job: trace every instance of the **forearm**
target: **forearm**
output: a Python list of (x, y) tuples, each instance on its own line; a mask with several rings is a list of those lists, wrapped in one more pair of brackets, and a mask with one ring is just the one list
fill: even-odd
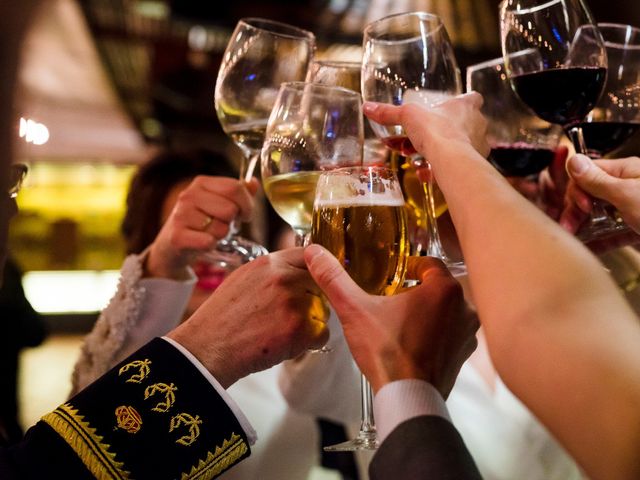
[[(602, 468), (618, 465), (622, 469), (633, 468), (634, 458), (626, 445), (638, 445), (640, 428), (640, 367), (640, 335), (635, 318), (604, 270), (587, 249), (514, 191), (502, 177), (468, 145), (439, 141), (427, 154), (447, 202), (460, 239), (478, 312), (486, 331), (492, 358), (505, 382), (548, 426), (595, 478), (606, 476)], [(603, 452), (596, 459), (594, 450)]]

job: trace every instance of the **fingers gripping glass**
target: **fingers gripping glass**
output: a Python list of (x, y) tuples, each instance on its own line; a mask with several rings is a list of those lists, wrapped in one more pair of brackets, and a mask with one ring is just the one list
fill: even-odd
[[(400, 185), (394, 172), (384, 167), (355, 167), (338, 169), (323, 173), (318, 180), (314, 204), (311, 240), (325, 247), (337, 258), (354, 281), (370, 295), (393, 295), (402, 284), (405, 276), (409, 246), (403, 197)], [(354, 440), (324, 448), (328, 451), (372, 450), (377, 447), (371, 387), (363, 375), (361, 379), (362, 403), (362, 421), (359, 433)]]
[[(240, 170), (240, 180), (249, 181), (253, 175), (263, 141), (268, 119), (275, 101), (280, 84), (289, 81), (304, 81), (315, 47), (315, 39), (312, 33), (283, 23), (257, 18), (247, 18), (239, 21), (226, 48), (218, 75), (215, 91), (215, 106), (217, 115), (224, 131), (243, 152), (243, 160)], [(230, 257), (235, 257), (237, 263), (245, 263), (268, 252), (264, 247), (237, 235), (237, 226), (232, 222), (228, 236), (219, 242), (217, 250)]]

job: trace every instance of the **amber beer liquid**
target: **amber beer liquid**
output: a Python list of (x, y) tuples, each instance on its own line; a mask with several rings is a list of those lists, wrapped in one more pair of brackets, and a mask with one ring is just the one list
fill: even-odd
[(312, 226), (312, 242), (322, 245), (337, 257), (351, 277), (362, 289), (371, 294), (382, 295), (391, 295), (403, 282), (405, 276), (408, 247), (406, 216), (402, 199), (380, 199), (384, 201), (370, 206), (371, 198), (356, 198), (340, 200), (336, 204), (329, 201), (319, 202), (316, 198)]

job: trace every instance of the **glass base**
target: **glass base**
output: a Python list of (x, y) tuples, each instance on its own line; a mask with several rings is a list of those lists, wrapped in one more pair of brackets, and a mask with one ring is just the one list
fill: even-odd
[(584, 243), (588, 243), (592, 241), (604, 239), (606, 237), (624, 233), (630, 231), (630, 229), (624, 222), (613, 219), (607, 216), (605, 219), (588, 224), (581, 228), (577, 234), (577, 237)]
[(215, 252), (211, 253), (219, 257), (220, 261), (226, 262), (230, 266), (238, 267), (255, 259), (260, 256), (266, 255), (269, 253), (267, 249), (261, 245), (257, 243), (239, 236), (232, 236), (220, 240), (217, 244)]
[(324, 447), (323, 450), (329, 452), (342, 452), (368, 450), (376, 450), (378, 447), (378, 443), (376, 439), (375, 431), (370, 433), (360, 432), (356, 439), (329, 446)]
[(465, 263), (461, 261), (457, 261), (445, 260), (445, 265), (453, 277), (461, 276), (467, 274), (467, 268)]

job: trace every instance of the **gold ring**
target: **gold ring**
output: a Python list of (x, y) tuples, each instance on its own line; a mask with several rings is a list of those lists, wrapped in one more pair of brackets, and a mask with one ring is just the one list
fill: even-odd
[(206, 216), (202, 224), (202, 225), (201, 229), (204, 230), (212, 223), (213, 219), (211, 216), (207, 215)]

